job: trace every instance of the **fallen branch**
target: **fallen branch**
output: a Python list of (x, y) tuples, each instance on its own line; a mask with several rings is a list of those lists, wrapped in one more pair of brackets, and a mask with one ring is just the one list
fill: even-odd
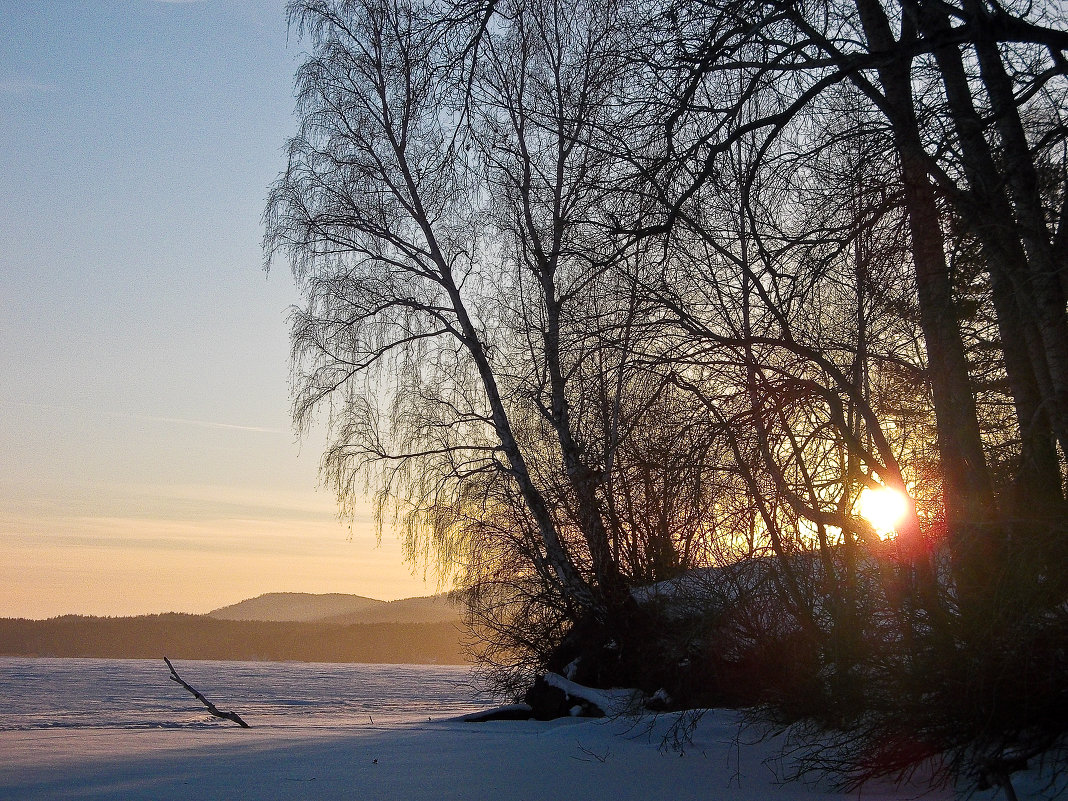
[(206, 706), (208, 711), (212, 716), (223, 719), (229, 720), (244, 728), (251, 728), (236, 712), (230, 711), (221, 711), (213, 704), (209, 701), (197, 690), (186, 682), (181, 678), (168, 658), (164, 656), (164, 660), (170, 671), (170, 679), (183, 687)]

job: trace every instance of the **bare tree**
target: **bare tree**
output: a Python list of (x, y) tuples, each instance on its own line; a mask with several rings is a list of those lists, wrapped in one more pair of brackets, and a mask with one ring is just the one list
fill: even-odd
[(575, 606), (600, 616), (631, 604), (620, 559), (629, 547), (610, 485), (617, 460), (666, 385), (634, 361), (639, 299), (614, 265), (637, 256), (611, 232), (619, 201), (614, 185), (618, 164), (612, 148), (622, 121), (613, 101), (621, 92), (620, 48), (611, 7), (582, 0), (499, 7), (496, 22), (454, 8), (399, 2), (337, 2), (291, 4), (291, 19), (314, 42), (313, 56), (299, 73), (301, 133), (291, 141), (288, 169), (272, 191), (267, 218), (267, 249), (288, 254), (308, 303), (293, 319), (297, 421), (305, 424), (318, 409), (328, 409), (333, 441), (324, 464), (343, 501), (355, 494), (368, 469), (378, 469), (387, 497), (409, 522), (409, 550), (455, 557), (475, 529), (446, 521), (472, 518), (485, 497), (486, 477), (511, 480), (539, 538), (532, 564)]
[[(362, 469), (377, 462), (392, 467), (391, 480), (417, 489), (409, 498), (420, 513), (439, 502), (438, 493), (455, 493), (465, 478), (487, 472), (506, 475), (515, 482), (540, 535), (539, 565), (580, 606), (594, 603), (588, 583), (579, 573), (559, 533), (557, 521), (538, 487), (514, 428), (507, 392), (494, 365), (493, 319), (484, 305), (499, 296), (492, 255), (481, 235), (488, 197), (469, 177), (470, 141), (464, 126), (464, 97), (456, 95), (450, 39), (425, 9), (409, 2), (309, 2), (290, 5), (291, 21), (312, 39), (315, 51), (298, 76), (302, 131), (291, 141), (287, 171), (272, 190), (266, 217), (268, 252), (287, 252), (308, 304), (294, 315), (293, 334), (297, 376), (296, 419), (304, 424), (320, 406), (329, 404), (333, 443), (324, 463), (342, 498), (350, 497)], [(392, 368), (382, 386), (373, 382), (387, 363)], [(412, 484), (410, 468), (417, 461), (423, 473)]]
[[(890, 726), (895, 692), (921, 699), (924, 667), (950, 687), (954, 671), (991, 675), (976, 654), (1007, 651), (1037, 632), (1033, 610), (1063, 596), (1051, 536), (1063, 508), (1066, 220), (1063, 103), (1066, 37), (1042, 12), (974, 2), (834, 0), (804, 5), (750, 0), (679, 0), (659, 9), (638, 3), (546, 0), (524, 3), (305, 0), (291, 4), (291, 18), (314, 46), (299, 78), (301, 127), (267, 209), (267, 250), (289, 256), (306, 302), (293, 318), (297, 421), (324, 413), (332, 436), (324, 467), (344, 503), (371, 477), (381, 486), (381, 513), (404, 518), (409, 556), (435, 559), (467, 588), (473, 619), (490, 637), (481, 655), (509, 687), (567, 652), (567, 625), (669, 652), (649, 674), (631, 655), (629, 679), (641, 684), (667, 680), (679, 648), (718, 647), (703, 655), (725, 676), (797, 655), (799, 680), (745, 696), (763, 702), (789, 692), (834, 709), (834, 720), (847, 727), (868, 713)], [(678, 576), (704, 566), (716, 605), (689, 636), (637, 605), (632, 587)], [(884, 544), (856, 506), (864, 487), (898, 488), (912, 502), (894, 540)], [(1031, 566), (1036, 579), (1030, 601), (997, 606)], [(964, 753), (941, 719), (927, 718), (924, 729)], [(991, 730), (979, 717), (954, 721), (977, 738)], [(990, 706), (1005, 721), (1015, 720), (998, 700)]]

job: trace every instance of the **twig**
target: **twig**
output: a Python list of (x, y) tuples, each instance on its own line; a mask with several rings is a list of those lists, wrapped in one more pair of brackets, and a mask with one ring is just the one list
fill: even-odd
[(170, 679), (178, 683), (206, 706), (208, 711), (212, 716), (229, 720), (244, 728), (251, 728), (236, 712), (230, 711), (221, 711), (213, 704), (209, 701), (197, 690), (186, 682), (181, 678), (168, 658), (164, 656), (164, 660), (170, 671)]
[(602, 764), (606, 762), (610, 755), (610, 748), (606, 748), (604, 755), (599, 754), (592, 750), (584, 747), (579, 743), (577, 745), (579, 750), (589, 758), (584, 758), (571, 755), (571, 758), (578, 760), (576, 761), (591, 762), (595, 760)]

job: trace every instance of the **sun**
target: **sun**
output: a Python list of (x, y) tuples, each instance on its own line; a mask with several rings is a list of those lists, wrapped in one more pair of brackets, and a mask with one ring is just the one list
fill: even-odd
[(897, 490), (885, 486), (877, 488), (865, 488), (861, 493), (857, 501), (859, 514), (867, 520), (881, 537), (885, 538), (895, 532), (896, 528), (906, 515), (908, 508), (908, 501), (905, 495)]

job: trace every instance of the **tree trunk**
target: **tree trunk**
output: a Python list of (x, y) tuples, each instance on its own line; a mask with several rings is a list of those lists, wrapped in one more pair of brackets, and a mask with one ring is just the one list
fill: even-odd
[[(920, 317), (928, 359), (928, 374), (932, 389), (943, 477), (946, 520), (951, 537), (960, 535), (962, 525), (990, 523), (996, 516), (993, 488), (985, 458), (964, 349), (954, 304), (938, 207), (926, 166), (929, 158), (923, 148), (913, 104), (911, 76), (911, 55), (900, 53), (877, 69), (900, 163), (916, 278)], [(888, 54), (899, 48), (884, 12), (877, 0), (855, 0), (871, 50)]]
[[(961, 53), (956, 45), (942, 45), (934, 50), (957, 136), (971, 195), (958, 200), (958, 209), (983, 246), (999, 328), (1005, 367), (1015, 407), (1021, 441), (1021, 455), (1009, 511), (1013, 515), (1048, 517), (1059, 513), (1062, 503), (1060, 471), (1047, 409), (1055, 408), (1045, 351), (1037, 328), (1023, 309), (1034, 308), (1030, 283), (1020, 273), (1027, 259), (1014, 230), (1012, 208), (1003, 190), (1004, 183), (984, 134), (984, 124), (975, 108)], [(950, 30), (949, 22), (942, 10), (920, 9), (917, 20), (924, 35), (937, 40)]]
[(550, 387), (550, 421), (556, 432), (567, 480), (575, 501), (578, 523), (588, 546), (592, 565), (599, 591), (608, 607), (619, 605), (626, 594), (626, 589), (610, 544), (608, 532), (604, 522), (599, 494), (604, 481), (602, 472), (590, 466), (583, 457), (583, 451), (572, 430), (570, 408), (566, 394), (567, 387), (560, 356), (560, 323), (561, 311), (554, 280), (555, 266), (550, 263), (542, 266), (543, 274), (539, 276), (545, 297), (548, 324), (544, 341), (545, 355)]
[(450, 283), (449, 290), (464, 336), (465, 344), (476, 365), (490, 406), (494, 428), (526, 506), (537, 524), (546, 553), (546, 557), (567, 597), (583, 609), (592, 610), (600, 607), (589, 586), (576, 569), (559, 536), (555, 520), (543, 496), (535, 485), (528, 466), (513, 431), (489, 361), (457, 288)]
[(1013, 202), (1020, 239), (1027, 256), (1027, 277), (1033, 292), (1034, 313), (1046, 354), (1053, 390), (1049, 412), (1064, 455), (1068, 459), (1068, 317), (1059, 266), (1054, 256), (1053, 241), (1047, 226), (1040, 196), (1038, 176), (1016, 102), (1011, 79), (1007, 74), (997, 42), (984, 34), (985, 11), (973, 0), (963, 0), (978, 32), (974, 42), (982, 79), (991, 103), (991, 108), (1004, 153), (1006, 184)]

